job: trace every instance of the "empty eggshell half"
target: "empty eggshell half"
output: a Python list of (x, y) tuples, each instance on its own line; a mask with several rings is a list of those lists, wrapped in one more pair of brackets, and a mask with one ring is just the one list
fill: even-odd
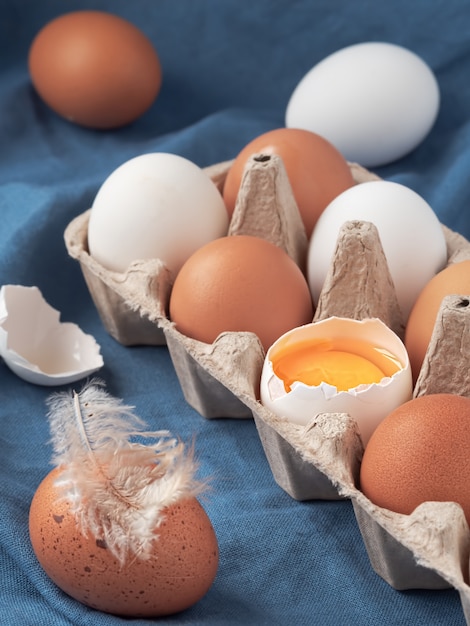
[[(409, 359), (402, 341), (381, 320), (374, 318), (359, 321), (347, 318), (331, 317), (324, 320), (299, 327), (284, 334), (271, 346), (266, 355), (261, 377), (260, 394), (262, 404), (275, 414), (297, 424), (306, 425), (320, 413), (346, 413), (356, 420), (362, 441), (365, 446), (373, 431), (389, 412), (412, 397), (412, 383)], [(331, 383), (307, 384), (297, 377), (288, 385), (285, 377), (280, 377), (276, 371), (281, 359), (290, 353), (297, 368), (302, 370), (302, 350), (309, 350), (308, 365), (302, 372), (308, 376), (312, 368), (312, 353), (319, 348), (324, 354), (339, 350), (343, 361), (345, 352), (378, 366), (383, 375), (377, 382), (357, 385), (348, 389), (339, 390)], [(332, 369), (329, 364), (324, 369)]]
[(47, 386), (63, 385), (83, 378), (101, 368), (103, 364), (100, 347), (92, 336), (83, 332), (76, 324), (60, 322), (60, 313), (46, 302), (38, 288), (18, 285), (4, 285), (0, 290), (0, 355), (11, 370), (21, 378), (31, 383)]

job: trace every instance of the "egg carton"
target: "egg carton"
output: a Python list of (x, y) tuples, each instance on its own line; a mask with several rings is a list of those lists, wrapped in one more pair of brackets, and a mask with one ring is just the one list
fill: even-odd
[[(372, 568), (395, 589), (439, 589), (453, 587), (459, 592), (466, 620), (470, 625), (470, 597), (469, 576), (470, 532), (461, 507), (455, 503), (425, 502), (410, 515), (397, 514), (374, 505), (359, 489), (359, 474), (363, 448), (356, 423), (349, 415), (328, 413), (317, 415), (304, 427), (275, 415), (259, 402), (259, 385), (265, 354), (256, 334), (245, 332), (224, 332), (210, 345), (182, 335), (167, 317), (168, 304), (173, 278), (160, 260), (135, 261), (125, 274), (110, 273), (89, 256), (87, 244), (88, 210), (71, 221), (64, 234), (68, 253), (79, 261), (93, 300), (108, 332), (123, 345), (167, 345), (186, 400), (204, 417), (253, 418), (273, 477), (280, 487), (296, 500), (329, 499), (350, 499)], [(324, 319), (333, 315), (358, 319), (377, 317), (403, 338), (404, 326), (392, 281), (377, 231), (373, 223), (346, 222), (341, 230), (335, 254), (316, 308), (314, 320)], [(304, 268), (306, 259), (307, 240), (281, 159), (274, 155), (254, 155), (247, 165), (235, 211), (229, 227), (229, 235), (249, 234), (263, 237), (282, 247)], [(430, 345), (414, 390), (415, 396), (442, 391), (470, 396), (467, 355), (470, 348), (470, 297), (450, 296), (443, 301)], [(447, 244), (448, 264), (470, 259), (470, 241), (442, 225)], [(230, 160), (205, 169), (220, 190), (230, 165)], [(356, 184), (379, 178), (355, 164), (349, 164)]]

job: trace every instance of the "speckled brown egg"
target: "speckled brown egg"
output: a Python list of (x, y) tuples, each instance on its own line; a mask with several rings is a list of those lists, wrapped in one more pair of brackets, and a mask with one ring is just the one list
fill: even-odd
[(313, 305), (306, 279), (297, 265), (283, 249), (261, 238), (245, 235), (220, 237), (198, 249), (185, 263), (176, 277), (170, 299), (170, 317), (179, 331), (185, 335), (206, 343), (212, 343), (219, 334), (227, 331), (256, 333), (266, 351), (280, 335), (288, 330), (312, 321)]
[(41, 29), (32, 42), (29, 52), (29, 70), (32, 82), (42, 99), (58, 114), (70, 121), (84, 126), (99, 129), (108, 129), (123, 126), (137, 119), (152, 105), (160, 90), (162, 79), (161, 65), (156, 51), (150, 41), (141, 30), (123, 18), (106, 12), (83, 10), (68, 13), (55, 18)]
[(56, 468), (49, 473), (38, 487), (30, 506), (29, 527), (32, 546), (40, 564), (51, 579), (65, 592), (77, 600), (95, 609), (122, 616), (164, 616), (184, 610), (202, 598), (213, 583), (218, 568), (218, 544), (212, 524), (200, 503), (193, 497), (183, 499), (165, 509), (165, 519), (157, 530), (158, 536), (149, 559), (132, 558), (122, 566), (110, 552), (104, 543), (91, 535), (85, 536), (80, 532), (67, 500), (58, 500), (58, 492), (54, 482), (61, 472)]
[(403, 404), (387, 416), (374, 431), (366, 447), (361, 466), (360, 483), (363, 493), (375, 504), (398, 513), (409, 514), (419, 505), (427, 501), (455, 502), (461, 505), (470, 524), (470, 398), (449, 394), (431, 394), (418, 397)]

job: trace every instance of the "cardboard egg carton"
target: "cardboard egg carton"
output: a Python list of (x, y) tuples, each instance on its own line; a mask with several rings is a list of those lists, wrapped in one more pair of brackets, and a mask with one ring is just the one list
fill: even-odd
[[(355, 421), (347, 414), (319, 414), (303, 427), (275, 415), (259, 403), (259, 385), (265, 354), (256, 335), (246, 332), (224, 332), (210, 345), (181, 335), (168, 318), (167, 311), (173, 278), (159, 260), (135, 261), (124, 275), (108, 272), (89, 256), (87, 245), (88, 210), (71, 222), (65, 232), (66, 245), (70, 255), (79, 261), (93, 299), (108, 332), (124, 345), (167, 345), (186, 400), (204, 417), (253, 418), (274, 478), (281, 488), (297, 500), (350, 498), (373, 569), (396, 589), (420, 588), (433, 589), (452, 587), (458, 590), (466, 619), (470, 625), (470, 597), (469, 576), (470, 532), (461, 507), (454, 503), (424, 503), (410, 515), (397, 514), (376, 506), (363, 495), (359, 488), (359, 474), (363, 448)], [(314, 321), (335, 315), (360, 319), (377, 316), (403, 339), (404, 324), (376, 226), (366, 222), (347, 222), (341, 230), (333, 260), (316, 308)], [(281, 159), (274, 155), (254, 155), (247, 166), (229, 231), (229, 235), (250, 234), (266, 238), (284, 249), (304, 270), (308, 243)], [(470, 354), (470, 297), (450, 296), (444, 300), (424, 364), (414, 390), (414, 396), (442, 391), (470, 395), (466, 355)], [(470, 243), (463, 237), (442, 225), (447, 243), (448, 264), (470, 258)], [(221, 189), (231, 161), (206, 168), (214, 183)], [(357, 184), (379, 178), (355, 164), (350, 164)]]

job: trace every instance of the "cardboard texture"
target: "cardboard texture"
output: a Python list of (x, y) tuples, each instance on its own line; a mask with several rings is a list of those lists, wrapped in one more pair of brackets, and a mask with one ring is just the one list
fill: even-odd
[[(204, 417), (253, 418), (274, 478), (281, 488), (297, 500), (350, 498), (373, 569), (395, 589), (454, 587), (459, 592), (465, 617), (470, 625), (470, 601), (469, 572), (470, 532), (461, 507), (454, 503), (424, 503), (410, 515), (400, 515), (375, 506), (358, 490), (358, 478), (363, 449), (355, 422), (346, 414), (320, 414), (303, 427), (271, 414), (258, 400), (259, 382), (265, 354), (257, 337), (250, 333), (223, 333), (211, 346), (182, 336), (166, 316), (172, 278), (159, 261), (136, 261), (123, 276), (107, 272), (90, 257), (87, 248), (88, 211), (70, 223), (64, 235), (69, 255), (79, 261), (91, 294), (105, 326), (113, 337), (125, 345), (166, 343), (187, 401)], [(376, 227), (367, 222), (348, 222), (342, 227), (334, 258), (316, 309), (315, 321), (333, 315), (360, 319), (378, 317), (403, 338), (404, 324)], [(286, 250), (303, 269), (307, 247), (306, 238), (282, 161), (271, 155), (255, 155), (249, 160), (228, 234), (254, 234), (268, 239)], [(444, 300), (423, 367), (415, 388), (415, 396), (440, 391), (470, 395), (468, 357), (470, 345), (470, 297), (450, 296)], [(448, 252), (448, 264), (470, 258), (470, 243), (460, 235), (443, 226)], [(220, 191), (231, 161), (206, 169)], [(349, 164), (357, 184), (379, 178), (355, 164)]]
[(258, 154), (253, 156), (249, 167), (245, 169), (232, 218), (228, 230), (228, 235), (249, 235), (261, 237), (282, 248), (293, 258), (300, 267), (304, 270), (308, 245), (308, 240), (290, 185), (285, 169), (279, 156)]
[(87, 235), (90, 209), (74, 219), (67, 227), (64, 235), (68, 252), (71, 257), (79, 261), (84, 278), (104, 326), (112, 337), (124, 345), (158, 345), (165, 344), (164, 334), (157, 321), (165, 314), (165, 308), (171, 289), (172, 281), (170, 273), (159, 259), (133, 262), (125, 274), (108, 271), (91, 257), (88, 250)]
[(370, 222), (345, 222), (340, 231), (332, 264), (326, 277), (313, 320), (318, 321), (332, 316), (353, 318), (358, 320), (378, 317), (403, 340), (405, 327), (386, 259), (380, 241), (376, 226)]
[[(469, 366), (470, 344), (470, 297), (451, 295), (444, 298), (441, 304), (434, 329), (414, 391), (414, 397), (426, 394), (439, 393), (451, 393), (459, 395), (470, 396), (470, 373)], [(453, 367), (448, 367), (450, 359)]]

